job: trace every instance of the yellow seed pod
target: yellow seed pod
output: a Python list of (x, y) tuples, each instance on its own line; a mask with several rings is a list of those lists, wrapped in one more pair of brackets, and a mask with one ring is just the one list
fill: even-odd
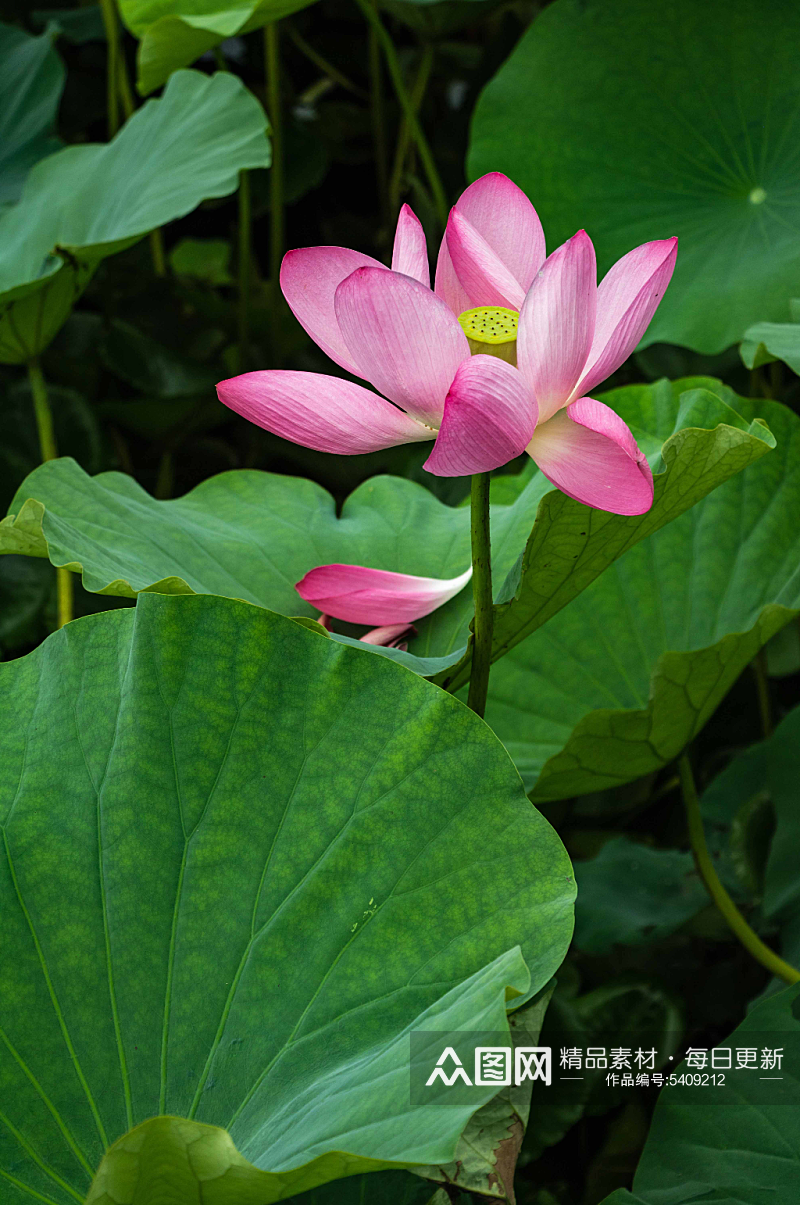
[(465, 311), (459, 316), (458, 320), (468, 340), (471, 354), (489, 354), (516, 365), (516, 344), (518, 321), (518, 312), (506, 308), (484, 306)]

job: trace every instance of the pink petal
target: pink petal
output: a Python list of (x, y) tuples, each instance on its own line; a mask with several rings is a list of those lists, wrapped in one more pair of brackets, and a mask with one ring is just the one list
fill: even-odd
[[(538, 215), (525, 194), (506, 176), (497, 172), (487, 174), (468, 187), (456, 203), (455, 209), (466, 218), (526, 293), (545, 257), (545, 239)], [(457, 315), (474, 305), (490, 303), (471, 301), (459, 280), (450, 257), (446, 236), (442, 241), (437, 266), (435, 290)]]
[(454, 314), (458, 315), (473, 307), (469, 297), (459, 280), (452, 263), (447, 244), (446, 232), (440, 244), (437, 262), (435, 281), (435, 292), (447, 305)]
[(493, 356), (477, 354), (459, 366), (447, 396), (441, 426), (432, 453), (423, 467), (431, 473), (442, 476), (460, 476), (489, 471), (506, 464), (523, 451), (533, 435), (538, 415), (538, 408), (532, 390), (518, 371), (509, 364)]
[(540, 422), (545, 422), (569, 399), (584, 368), (594, 334), (596, 295), (596, 263), (593, 245), (585, 231), (581, 230), (552, 254), (546, 261), (530, 288), (520, 314), (517, 344), (518, 367), (531, 385), (538, 401)]
[(365, 453), (400, 444), (433, 438), (433, 432), (379, 396), (354, 383), (322, 374), (285, 370), (264, 370), (250, 372), (220, 382), (217, 386), (218, 398), (227, 406), (258, 426), (303, 446), (322, 451), (348, 455)]
[(533, 206), (523, 191), (506, 176), (496, 171), (479, 178), (463, 192), (455, 205), (484, 238), (526, 291), (529, 287), (545, 258), (545, 239), (541, 223)]
[(470, 307), (483, 306), (499, 306), (519, 310), (525, 298), (525, 290), (487, 241), (455, 206), (450, 213), (445, 234), (448, 251), (457, 277), (470, 300)]
[(296, 589), (302, 598), (327, 614), (352, 623), (374, 625), (407, 624), (432, 612), (460, 592), (471, 578), (472, 567), (458, 577), (446, 580), (413, 576), (354, 565), (332, 564), (310, 570), (297, 584)]
[(588, 369), (577, 387), (576, 393), (584, 394), (611, 375), (635, 349), (647, 328), (672, 276), (677, 254), (677, 237), (641, 245), (617, 261), (605, 276), (597, 290), (597, 319), (591, 348), (587, 360)]
[(367, 266), (389, 270), (372, 257), (347, 248), (323, 246), (291, 250), (284, 256), (280, 273), (281, 289), (294, 315), (310, 336), (334, 362), (355, 375), (363, 376), (351, 357), (337, 323), (334, 310), (334, 294), (339, 284), (357, 268)]
[(358, 269), (338, 287), (335, 297), (335, 313), (350, 353), (360, 366), (360, 373), (384, 394), (422, 422), (438, 428), (447, 393), (459, 364), (469, 357), (469, 345), (457, 320), (442, 301), (416, 280), (398, 273), (367, 267)]
[(647, 512), (653, 503), (653, 480), (650, 468), (627, 425), (611, 408), (596, 400), (584, 397), (572, 403), (536, 429), (527, 450), (546, 477), (568, 496), (594, 508), (622, 515), (635, 515)]
[[(489, 173), (469, 186), (456, 203), (455, 210), (468, 221), (489, 249), (496, 260), (508, 271), (515, 282), (526, 292), (545, 257), (545, 240), (540, 221), (528, 198), (509, 178), (499, 173)], [(452, 248), (448, 250), (449, 238), (446, 233), (437, 265), (436, 290), (456, 313), (480, 304), (502, 304), (519, 309), (519, 304), (512, 303), (510, 293), (505, 301), (486, 300), (472, 293), (465, 303), (463, 294), (470, 292), (463, 277), (459, 283), (462, 269), (467, 270), (466, 259), (451, 262)]]
[(393, 248), (392, 270), (413, 277), (426, 287), (430, 288), (430, 272), (425, 235), (422, 225), (409, 206), (404, 203), (399, 214)]
[(399, 644), (401, 637), (416, 634), (416, 629), (410, 623), (397, 623), (375, 628), (360, 637), (360, 642), (387, 647), (400, 647), (404, 649), (408, 646)]

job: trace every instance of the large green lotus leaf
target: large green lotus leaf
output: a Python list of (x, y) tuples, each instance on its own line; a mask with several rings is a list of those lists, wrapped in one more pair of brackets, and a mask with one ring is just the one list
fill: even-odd
[[(203, 1178), (203, 1205), (264, 1204), (339, 1176), (384, 1166), (448, 1162), (472, 1113), (494, 1095), (491, 1086), (464, 1107), (409, 1104), (409, 1030), (506, 1030), (506, 997), (521, 1005), (549, 981), (570, 942), (575, 885), (568, 858), (555, 832), (527, 801), (514, 766), (492, 732), (459, 702), (403, 668), (323, 638), (282, 617), (234, 599), (148, 595), (137, 606), (72, 622), (26, 657), (0, 665), (0, 909), (0, 1163), (4, 1201), (79, 1199), (110, 1142), (92, 1200), (127, 1205), (197, 1202)], [(164, 1169), (186, 1186), (176, 1198), (154, 1191)]]
[(535, 786), (535, 798), (554, 799), (621, 784), (657, 769), (676, 757), (699, 731), (758, 649), (800, 609), (800, 419), (779, 403), (758, 404), (777, 440), (777, 449), (730, 480), (673, 523), (631, 549), (545, 627), (493, 668), (487, 717), (512, 754), (528, 786)]
[[(633, 1193), (619, 1189), (604, 1200), (603, 1205), (685, 1205), (702, 1202), (717, 1205), (796, 1205), (800, 1172), (800, 990), (796, 985), (756, 1006), (730, 1036), (717, 1044), (730, 1050), (757, 1046), (761, 1049), (785, 1048), (781, 1069), (727, 1075), (725, 1085), (665, 1088), (661, 1093), (653, 1117), (651, 1128), (634, 1178)], [(783, 1077), (775, 1082), (762, 1082), (761, 1074)], [(683, 1063), (676, 1071), (680, 1075), (687, 1069)]]
[(0, 362), (23, 362), (47, 347), (101, 259), (126, 247), (151, 230), (191, 211), (205, 198), (224, 196), (236, 189), (240, 169), (268, 166), (271, 157), (263, 108), (235, 75), (222, 72), (210, 77), (200, 72), (180, 71), (171, 78), (161, 98), (147, 102), (127, 122), (108, 145), (72, 145), (39, 162), (28, 175), (21, 200), (0, 217)]
[(161, 86), (176, 69), (188, 66), (227, 38), (248, 32), (289, 15), (309, 5), (314, 0), (230, 0), (226, 5), (225, 0), (119, 0), (120, 14), (131, 31), (139, 40), (137, 89), (144, 95)]
[[(332, 497), (310, 481), (252, 471), (233, 471), (206, 481), (180, 500), (155, 501), (130, 477), (110, 472), (91, 479), (66, 459), (42, 466), (25, 480), (0, 527), (0, 551), (48, 557), (81, 572), (88, 590), (131, 596), (142, 590), (206, 592), (238, 597), (289, 615), (316, 614), (296, 593), (293, 585), (313, 566), (341, 561), (433, 577), (454, 577), (468, 568), (470, 555), (468, 508), (449, 508), (421, 486), (403, 479), (380, 477), (367, 481), (346, 501), (338, 520)], [(498, 631), (505, 642), (518, 640), (564, 605), (634, 541), (672, 517), (767, 448), (770, 436), (762, 424), (744, 422), (720, 397), (696, 386), (705, 383), (732, 397), (717, 382), (690, 379), (673, 385), (666, 382), (605, 395), (631, 424), (642, 447), (658, 467), (663, 441), (666, 470), (658, 479), (658, 502), (648, 515), (631, 519), (593, 511), (555, 491), (532, 464), (520, 476), (496, 478), (493, 484), (492, 550), (496, 597), (502, 597), (504, 579), (517, 584), (516, 566), (528, 538), (527, 566), (515, 601), (496, 607)], [(456, 661), (463, 680), (468, 676), (467, 640), (473, 611), (470, 588), (421, 622), (408, 652), (380, 650), (423, 674), (437, 674)]]
[(717, 352), (738, 341), (753, 322), (781, 320), (800, 273), (800, 154), (800, 65), (794, 50), (800, 39), (800, 11), (793, 0), (775, 0), (757, 5), (748, 0), (666, 0), (658, 5), (656, 26), (651, 0), (557, 0), (542, 11), (481, 96), (473, 119), (469, 177), (500, 169), (525, 189), (539, 211), (551, 248), (584, 226), (595, 242), (601, 271), (642, 241), (680, 236), (676, 273), (642, 343), (675, 342), (703, 352)]
[(53, 38), (50, 30), (35, 38), (14, 27), (0, 23), (0, 60), (4, 64), (0, 79), (0, 206), (15, 201), (20, 197), (25, 177), (34, 164), (60, 147), (60, 140), (54, 136), (54, 126), (65, 78), (63, 63), (53, 47)]

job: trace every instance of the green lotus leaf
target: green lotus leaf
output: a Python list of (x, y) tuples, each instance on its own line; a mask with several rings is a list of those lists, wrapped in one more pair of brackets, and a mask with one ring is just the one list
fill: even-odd
[(708, 893), (696, 873), (691, 853), (674, 850), (655, 850), (621, 835), (608, 841), (596, 857), (588, 861), (576, 863), (575, 871), (580, 903), (576, 908), (575, 943), (578, 949), (596, 955), (607, 955), (616, 943), (632, 945), (659, 940), (674, 931), (708, 904)]
[(748, 329), (745, 334), (739, 350), (746, 366), (751, 369), (776, 360), (783, 360), (795, 373), (800, 375), (800, 324), (788, 323), (758, 323)]
[(59, 8), (35, 9), (31, 14), (31, 19), (36, 28), (51, 23), (58, 35), (66, 41), (79, 46), (92, 41), (106, 41), (106, 33), (101, 6), (92, 4), (77, 9), (71, 8)]
[[(105, 1155), (85, 1205), (266, 1205), (275, 1199), (276, 1177), (253, 1166), (239, 1154), (229, 1135), (220, 1128), (177, 1118), (160, 1117), (141, 1124), (114, 1144)], [(299, 1205), (361, 1205), (367, 1199), (371, 1205), (428, 1205), (436, 1188), (406, 1171), (381, 1171), (348, 1176), (348, 1158), (341, 1155), (338, 1170), (343, 1178), (327, 1181), (307, 1191), (295, 1192), (299, 1177), (285, 1177), (292, 1199)]]
[[(504, 1087), (471, 1117), (461, 1136), (453, 1159), (448, 1164), (416, 1168), (415, 1173), (432, 1181), (505, 1202), (514, 1200), (514, 1172), (528, 1120), (533, 1083), (529, 1080), (523, 1084)], [(509, 1020), (512, 1046), (538, 1045), (541, 1026), (555, 987), (553, 980), (528, 1006), (513, 1013)]]
[(127, 27), (139, 39), (137, 88), (143, 96), (164, 84), (176, 69), (188, 66), (226, 39), (238, 34), (243, 34), (292, 14), (309, 5), (314, 0), (235, 0), (227, 4), (222, 0), (119, 0), (120, 13)]
[[(169, 424), (169, 407), (163, 405), (164, 400), (201, 395), (208, 399), (215, 382), (214, 369), (183, 356), (129, 324), (114, 318), (105, 327), (97, 343), (97, 354), (107, 370), (137, 389), (145, 400), (145, 405), (157, 410), (161, 405), (166, 412), (165, 421)], [(118, 415), (130, 403), (118, 402), (113, 417), (118, 420)], [(184, 424), (189, 420), (189, 414), (181, 416)]]
[(764, 415), (777, 440), (776, 450), (724, 484), (686, 514), (631, 549), (545, 627), (493, 668), (487, 718), (512, 754), (534, 798), (554, 799), (615, 786), (663, 767), (694, 738), (760, 647), (800, 610), (800, 421), (785, 405), (739, 401), (739, 409)]
[[(294, 585), (311, 567), (340, 561), (432, 577), (451, 577), (464, 572), (470, 561), (469, 510), (445, 505), (421, 486), (400, 478), (376, 477), (364, 483), (346, 501), (338, 519), (332, 496), (312, 482), (248, 470), (229, 471), (203, 483), (181, 499), (156, 502), (130, 477), (115, 472), (88, 478), (73, 462), (62, 460), (43, 465), (25, 480), (0, 527), (0, 551), (45, 556), (82, 574), (88, 590), (131, 597), (143, 590), (212, 593), (240, 598), (292, 616), (317, 614), (297, 596)], [(496, 607), (498, 630), (505, 644), (522, 637), (564, 605), (634, 541), (684, 509), (769, 446), (770, 435), (761, 423), (746, 423), (722, 400), (734, 396), (716, 383), (699, 378), (606, 394), (632, 426), (641, 446), (658, 468), (663, 444), (666, 470), (658, 479), (658, 502), (649, 514), (632, 520), (590, 510), (556, 492), (532, 464), (522, 474), (493, 480), (492, 550), (496, 597), (513, 592), (522, 549), (528, 538), (527, 567), (515, 601)], [(473, 609), (469, 588), (418, 624), (408, 651), (378, 650), (424, 675), (447, 676), (447, 667), (458, 661), (462, 680), (468, 676), (467, 642)], [(713, 394), (699, 385), (711, 385), (723, 395)]]
[(174, 247), (169, 256), (170, 267), (177, 276), (199, 281), (207, 285), (220, 286), (234, 284), (234, 279), (230, 273), (231, 244), (225, 239), (198, 239), (184, 238)]
[(673, 342), (704, 352), (718, 352), (739, 341), (744, 330), (757, 321), (781, 321), (800, 274), (800, 244), (795, 233), (800, 215), (800, 172), (793, 148), (800, 143), (800, 64), (793, 50), (800, 40), (800, 10), (789, 0), (756, 6), (747, 0), (667, 0), (658, 6), (657, 28), (651, 0), (557, 0), (542, 10), (479, 99), (473, 120), (468, 166), (470, 179), (490, 171), (504, 171), (524, 189), (539, 210), (551, 249), (585, 226), (595, 243), (601, 272), (638, 244), (675, 235), (680, 239), (676, 272), (642, 343)]
[(800, 627), (796, 624), (790, 624), (774, 636), (767, 644), (764, 650), (767, 672), (770, 677), (779, 678), (788, 676), (800, 671)]
[[(106, 1150), (90, 1200), (129, 1205), (200, 1201), (207, 1205), (278, 1200), (333, 1178), (375, 1168), (448, 1162), (470, 1117), (497, 1089), (477, 1090), (471, 1103), (410, 1105), (409, 1031), (507, 1031), (506, 999), (521, 1005), (551, 980), (571, 936), (574, 877), (558, 836), (529, 803), (510, 758), (490, 730), (457, 701), (403, 668), (321, 637), (280, 616), (229, 598), (147, 596), (136, 606), (74, 621), (23, 658), (0, 665), (0, 909), (0, 1174), (3, 1202), (81, 1200)], [(163, 1175), (182, 1187), (168, 1197)]]
[(0, 23), (0, 60), (3, 64), (3, 72), (0, 78), (0, 206), (16, 201), (21, 194), (24, 180), (33, 165), (59, 148), (62, 142), (54, 135), (56, 117), (65, 79), (64, 66), (53, 46), (53, 36), (49, 29), (36, 38), (17, 28)]
[[(605, 1198), (603, 1205), (687, 1205), (704, 1201), (730, 1205), (794, 1205), (800, 1173), (800, 988), (792, 987), (753, 1008), (733, 1033), (716, 1045), (724, 1049), (758, 1047), (759, 1063), (762, 1049), (784, 1048), (781, 1070), (734, 1072), (721, 1087), (685, 1086), (664, 1089), (660, 1094), (649, 1134), (633, 1181), (633, 1193), (620, 1189)], [(780, 1076), (778, 1081), (765, 1082), (761, 1075)], [(685, 1063), (676, 1068), (678, 1077), (687, 1070)]]
[(268, 165), (270, 152), (263, 109), (238, 78), (225, 72), (210, 77), (198, 72), (182, 71), (171, 77), (162, 97), (142, 105), (108, 145), (79, 145), (67, 147), (37, 164), (28, 175), (21, 200), (0, 216), (0, 362), (23, 363), (44, 349), (60, 327), (101, 259), (134, 243), (151, 230), (191, 211), (205, 198), (224, 196), (235, 190), (241, 169)]
[(13, 650), (24, 644), (38, 641), (42, 634), (39, 629), (40, 616), (51, 599), (53, 588), (52, 572), (47, 565), (29, 558), (11, 556), (0, 561), (0, 651)]
[[(89, 478), (73, 460), (52, 461), (35, 483), (32, 475), (14, 500), (15, 519), (0, 523), (0, 546), (3, 550), (62, 559), (81, 572), (89, 590), (132, 597), (141, 591), (213, 593), (237, 598), (293, 616), (315, 617), (319, 612), (299, 597), (294, 585), (312, 566), (339, 561), (372, 564), (427, 576), (455, 576), (469, 565), (469, 510), (447, 507), (421, 486), (401, 478), (380, 477), (369, 480), (349, 496), (338, 519), (333, 497), (310, 480), (248, 470), (231, 471), (205, 481), (183, 498), (159, 503), (131, 478), (116, 472)], [(469, 590), (418, 625), (420, 634), (413, 646), (416, 656), (385, 650), (415, 668), (432, 673), (461, 656), (472, 611)], [(511, 567), (536, 510), (524, 497), (505, 516), (506, 537), (497, 550)], [(58, 535), (50, 521), (57, 516)]]

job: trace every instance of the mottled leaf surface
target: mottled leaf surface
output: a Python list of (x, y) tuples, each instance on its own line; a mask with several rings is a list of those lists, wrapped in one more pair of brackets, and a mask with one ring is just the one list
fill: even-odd
[[(504, 1030), (506, 997), (522, 1003), (548, 981), (562, 959), (571, 934), (574, 877), (558, 836), (528, 802), (512, 763), (491, 731), (456, 700), (399, 666), (338, 644), (260, 608), (225, 598), (146, 596), (136, 606), (69, 623), (26, 657), (0, 665), (0, 909), (0, 1176), (4, 1203), (27, 1202), (35, 1192), (60, 1205), (83, 1195), (106, 1147), (149, 1118), (171, 1114), (179, 1123), (152, 1122), (109, 1155), (94, 1199), (124, 1205), (154, 1202), (159, 1159), (190, 1187), (178, 1201), (198, 1200), (193, 1150), (210, 1184), (205, 1205), (227, 1205), (226, 1187), (244, 1160), (259, 1170), (262, 1204), (340, 1176), (378, 1167), (451, 1160), (464, 1125), (494, 1089), (464, 1107), (409, 1106), (409, 1030)], [(226, 1130), (229, 1136), (181, 1129), (180, 1119)]]

